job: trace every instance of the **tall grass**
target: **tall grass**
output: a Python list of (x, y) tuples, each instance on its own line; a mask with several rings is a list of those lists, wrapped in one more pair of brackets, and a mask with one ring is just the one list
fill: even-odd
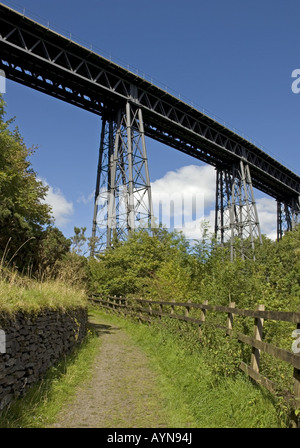
[(31, 268), (28, 266), (28, 272), (23, 276), (13, 264), (14, 259), (23, 246), (35, 238), (33, 237), (22, 243), (12, 255), (9, 255), (11, 239), (10, 237), (0, 259), (0, 312), (7, 311), (5, 312), (13, 313), (18, 310), (27, 311), (34, 311), (43, 308), (71, 308), (81, 306), (87, 306), (87, 298), (85, 290), (86, 285), (83, 276), (84, 269), (79, 261), (82, 258), (70, 253), (65, 262), (57, 260), (57, 268), (54, 276), (54, 269), (42, 269), (41, 265), (36, 273), (36, 277), (32, 277)]
[(87, 298), (85, 292), (59, 280), (49, 280), (45, 282), (41, 282), (21, 275), (14, 271), (10, 271), (0, 268), (0, 312), (14, 313), (18, 310), (27, 311), (35, 311), (44, 308), (67, 308), (87, 305)]

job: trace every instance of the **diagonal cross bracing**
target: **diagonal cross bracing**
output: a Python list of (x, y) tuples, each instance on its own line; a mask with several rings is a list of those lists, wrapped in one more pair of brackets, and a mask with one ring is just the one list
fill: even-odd
[(95, 195), (94, 214), (92, 236), (95, 242), (93, 252), (99, 252), (113, 245), (115, 241), (125, 240), (129, 232), (134, 230), (137, 226), (150, 228), (154, 225), (153, 218), (153, 209), (147, 156), (145, 143), (142, 112), (140, 108), (132, 106), (128, 101), (124, 109), (119, 109), (115, 117), (103, 118)]
[(28, 18), (0, 3), (0, 68), (5, 71), (7, 78), (14, 80), (102, 116), (105, 106), (115, 111), (124, 106), (127, 101), (133, 101), (142, 108), (145, 127), (145, 134), (190, 155), (213, 165), (230, 166), (242, 159), (248, 164), (251, 170), (253, 186), (283, 202), (291, 202), (300, 192), (300, 181), (299, 177), (251, 143), (196, 109), (133, 73)]
[[(133, 105), (143, 114), (143, 130), (141, 134), (152, 138), (220, 169), (229, 171), (242, 161), (251, 172), (252, 186), (276, 199), (284, 210), (292, 210), (293, 215), (298, 216), (299, 210), (300, 178), (294, 173), (256, 146), (195, 108), (134, 73), (15, 11), (0, 3), (0, 69), (4, 70), (7, 78), (25, 85), (104, 117), (107, 110), (114, 116), (128, 104)], [(286, 213), (278, 213), (278, 221), (279, 235), (283, 228), (283, 216), (290, 216)], [(132, 157), (130, 150), (127, 156)]]
[(215, 227), (215, 235), (223, 245), (226, 241), (230, 243), (230, 255), (232, 260), (237, 256), (244, 258), (255, 258), (255, 244), (261, 244), (262, 242), (260, 227), (254, 195), (253, 190), (249, 166), (240, 161), (239, 165), (233, 165), (230, 170), (217, 169)]

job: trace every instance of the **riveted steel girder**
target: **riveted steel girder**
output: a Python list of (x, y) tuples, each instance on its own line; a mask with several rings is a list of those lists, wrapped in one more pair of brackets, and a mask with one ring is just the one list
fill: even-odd
[(102, 116), (107, 124), (107, 110), (114, 117), (129, 104), (132, 109), (134, 105), (143, 116), (143, 134), (200, 160), (215, 166), (219, 172), (229, 173), (233, 166), (240, 166), (241, 161), (251, 171), (251, 185), (276, 199), (281, 208), (278, 214), (278, 235), (282, 234), (285, 219), (289, 230), (290, 210), (295, 217), (295, 203), (299, 203), (300, 187), (300, 177), (250, 142), (195, 108), (134, 73), (42, 25), (0, 3), (0, 69), (4, 71), (7, 78)]
[(110, 114), (103, 119), (102, 126), (95, 196), (92, 237), (95, 243), (93, 248), (92, 255), (96, 252), (100, 252), (112, 246), (114, 242), (126, 239), (129, 233), (137, 227), (150, 228), (154, 225), (152, 198), (144, 132), (142, 112), (140, 108), (133, 106), (128, 102), (124, 109), (120, 109), (114, 117)]
[(230, 256), (232, 261), (237, 255), (243, 258), (251, 258), (255, 259), (255, 244), (261, 244), (262, 240), (260, 227), (254, 195), (249, 166), (242, 161), (237, 165), (233, 165), (230, 170), (217, 170), (216, 175), (216, 201), (215, 224), (215, 233), (222, 245), (226, 242), (230, 243)]
[(214, 166), (226, 169), (242, 160), (250, 167), (253, 186), (289, 206), (297, 199), (300, 193), (300, 178), (256, 146), (198, 110), (144, 79), (103, 57), (5, 6), (0, 3), (0, 68), (4, 70), (6, 77), (100, 115), (108, 108), (115, 113), (129, 101), (137, 104), (143, 112), (144, 128), (145, 135), (153, 138)]
[(277, 200), (277, 240), (280, 240), (286, 232), (294, 230), (299, 223), (300, 219), (300, 204), (299, 199), (289, 204), (284, 203)]

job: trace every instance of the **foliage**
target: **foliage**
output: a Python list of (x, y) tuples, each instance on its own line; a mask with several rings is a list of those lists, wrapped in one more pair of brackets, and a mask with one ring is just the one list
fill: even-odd
[[(91, 260), (89, 264), (91, 282), (90, 286), (91, 292), (109, 295), (128, 295), (137, 294), (145, 296), (152, 294), (155, 282), (157, 278), (159, 269), (171, 260), (179, 263), (178, 268), (183, 267), (188, 256), (187, 244), (184, 238), (180, 234), (170, 233), (161, 227), (154, 230), (153, 235), (143, 229), (132, 234), (126, 242), (116, 244), (113, 249), (109, 249), (104, 255), (100, 255), (97, 259)], [(174, 275), (180, 283), (180, 277), (174, 271)], [(157, 288), (160, 289), (162, 281)]]
[(0, 256), (2, 258), (9, 242), (9, 246), (6, 253), (9, 259), (14, 258), (14, 263), (18, 265), (21, 269), (34, 257), (36, 250), (37, 240), (42, 236), (43, 226), (51, 224), (51, 211), (49, 206), (44, 201), (47, 192), (47, 188), (37, 177), (36, 173), (34, 172), (28, 159), (33, 154), (34, 149), (27, 148), (17, 128), (10, 130), (13, 120), (4, 121), (5, 109), (5, 104), (1, 96), (0, 98)]
[(85, 235), (86, 229), (86, 227), (82, 227), (80, 228), (75, 226), (74, 229), (74, 235), (71, 239), (71, 249), (72, 253), (75, 253), (79, 255), (84, 255), (86, 254), (86, 250), (85, 246), (87, 239)]
[(42, 275), (46, 275), (54, 270), (56, 266), (58, 261), (60, 260), (69, 252), (71, 243), (69, 239), (66, 239), (61, 231), (57, 228), (49, 226), (42, 234), (37, 249), (37, 264), (35, 272), (38, 268)]
[[(53, 226), (50, 206), (45, 201), (48, 188), (39, 180), (30, 163), (30, 158), (34, 152), (34, 148), (27, 148), (17, 128), (11, 130), (13, 120), (4, 121), (5, 103), (0, 95), (0, 263), (0, 269), (13, 268), (29, 276), (42, 280), (60, 277), (78, 286), (79, 276), (82, 282), (86, 280), (86, 260), (79, 259), (77, 255), (83, 255), (84, 245), (86, 241), (85, 228), (74, 228), (74, 236), (68, 240), (59, 229)], [(69, 272), (67, 276), (67, 265), (69, 265)], [(71, 250), (73, 256), (68, 256)]]
[(77, 254), (68, 252), (62, 258), (57, 260), (55, 264), (55, 278), (62, 282), (75, 288), (83, 289), (86, 290), (87, 286), (89, 272), (88, 271), (88, 260), (83, 256)]
[(180, 233), (171, 233), (161, 227), (152, 234), (144, 230), (137, 231), (130, 236), (126, 242), (120, 243), (89, 262), (91, 292), (124, 296), (130, 294), (166, 300), (202, 302), (207, 299), (210, 304), (226, 305), (230, 302), (235, 302), (237, 307), (253, 309), (259, 303), (265, 304), (266, 308), (274, 310), (297, 311), (300, 303), (300, 229), (288, 233), (279, 241), (272, 241), (264, 237), (263, 244), (256, 249), (256, 260), (238, 258), (232, 262), (229, 257), (227, 248), (219, 247), (213, 242), (201, 241), (192, 244)]

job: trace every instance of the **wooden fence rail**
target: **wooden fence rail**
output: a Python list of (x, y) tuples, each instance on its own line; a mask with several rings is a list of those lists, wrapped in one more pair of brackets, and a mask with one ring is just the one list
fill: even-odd
[[(151, 322), (151, 318), (169, 318), (187, 322), (198, 326), (199, 337), (201, 337), (203, 326), (207, 316), (207, 312), (223, 313), (227, 314), (227, 324), (223, 328), (228, 336), (235, 336), (241, 342), (250, 346), (252, 349), (250, 365), (241, 360), (239, 368), (254, 380), (272, 392), (276, 391), (276, 385), (269, 379), (260, 374), (260, 360), (261, 352), (264, 352), (276, 358), (289, 364), (293, 367), (293, 378), (294, 384), (292, 397), (289, 397), (289, 401), (295, 409), (300, 408), (300, 354), (277, 347), (272, 344), (263, 341), (263, 328), (265, 320), (269, 320), (281, 322), (288, 322), (296, 325), (296, 329), (300, 329), (300, 312), (289, 312), (265, 310), (264, 305), (258, 305), (256, 310), (237, 309), (233, 301), (227, 306), (209, 305), (207, 301), (201, 304), (186, 302), (168, 302), (153, 300), (139, 299), (116, 297), (105, 298), (93, 296), (91, 300), (96, 303), (107, 309), (113, 310), (136, 317), (141, 321), (146, 321)], [(234, 333), (234, 319), (237, 315), (254, 319), (253, 330), (253, 337), (239, 332)], [(189, 315), (192, 309), (200, 310), (200, 317), (196, 318)], [(175, 308), (182, 308), (185, 314), (179, 314), (175, 313)], [(168, 312), (163, 310), (167, 307), (172, 308)], [(154, 309), (155, 304), (159, 309)]]

